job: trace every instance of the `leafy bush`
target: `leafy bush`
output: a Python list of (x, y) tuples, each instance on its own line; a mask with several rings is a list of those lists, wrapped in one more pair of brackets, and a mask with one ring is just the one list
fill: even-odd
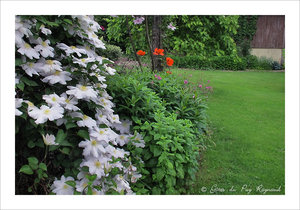
[(235, 56), (216, 56), (208, 58), (203, 57), (199, 56), (184, 56), (182, 57), (174, 56), (174, 62), (177, 67), (182, 68), (206, 69), (229, 70), (245, 70), (246, 68), (246, 64), (244, 60), (239, 57)]
[(143, 152), (143, 160), (145, 163), (145, 168), (152, 175), (143, 180), (152, 190), (152, 194), (175, 194), (186, 193), (186, 189), (184, 187), (188, 184), (190, 180), (195, 178), (195, 173), (197, 172), (198, 164), (198, 159), (199, 153), (196, 141), (196, 137), (193, 132), (192, 123), (188, 120), (177, 119), (175, 114), (168, 116), (161, 112), (156, 112), (154, 117), (155, 121), (153, 122), (145, 122), (135, 121), (138, 125), (133, 128), (138, 131), (143, 135), (146, 136), (144, 140), (146, 145)]
[(101, 50), (100, 54), (104, 57), (109, 58), (111, 60), (118, 60), (123, 54), (121, 48), (115, 45), (107, 44), (105, 45), (106, 49), (105, 50)]
[[(94, 21), (92, 16), (16, 16), (16, 60), (15, 64), (16, 82), (15, 96), (16, 110), (16, 124), (15, 128), (16, 144), (16, 194), (134, 194), (129, 184), (134, 184), (141, 176), (130, 160), (134, 157), (125, 148), (128, 143), (132, 152), (144, 146), (139, 133), (130, 134), (130, 121), (120, 121), (118, 115), (114, 113), (112, 99), (105, 90), (106, 86), (104, 82), (107, 75), (114, 75), (115, 70), (107, 66), (111, 62), (98, 55), (100, 48), (104, 48), (104, 44), (96, 34), (100, 27), (98, 23)], [(142, 162), (135, 160), (138, 165), (143, 166)]]
[(273, 60), (262, 57), (263, 58), (259, 58), (253, 55), (249, 55), (243, 58), (244, 60), (247, 64), (247, 69), (265, 70), (272, 70), (273, 66)]
[(272, 70), (281, 70), (282, 68), (282, 67), (277, 61), (273, 61), (272, 64)]
[[(161, 77), (148, 72), (143, 73), (131, 71), (128, 74), (115, 76), (112, 78), (108, 78), (108, 91), (114, 98), (114, 102), (119, 105), (116, 108), (120, 116), (133, 120), (133, 129), (144, 136), (145, 143), (145, 147), (141, 153), (141, 157), (145, 164), (139, 170), (144, 176), (132, 187), (136, 192), (149, 190), (149, 193), (156, 194), (175, 194), (184, 193), (186, 189), (184, 187), (195, 174), (197, 167), (198, 148), (201, 142), (201, 135), (200, 131), (204, 126), (199, 123), (205, 123), (204, 116), (204, 107), (201, 100), (197, 101), (179, 84), (175, 77), (166, 73), (162, 74)], [(136, 149), (134, 153), (138, 152)]]

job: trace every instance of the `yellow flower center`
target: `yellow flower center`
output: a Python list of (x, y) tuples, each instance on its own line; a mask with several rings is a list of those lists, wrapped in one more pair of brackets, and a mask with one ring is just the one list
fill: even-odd
[(114, 120), (116, 120), (116, 117), (111, 118)]
[(82, 59), (80, 60), (84, 63), (86, 60), (85, 59)]
[(47, 108), (44, 112), (44, 114), (48, 115), (49, 113), (50, 115), (50, 110), (48, 109)]
[(64, 189), (68, 189), (69, 187), (69, 186), (65, 184), (63, 187)]
[(54, 97), (52, 97), (52, 101), (54, 101), (54, 102), (58, 100)]
[(120, 139), (123, 140), (126, 138), (124, 136), (120, 136)]
[(92, 35), (93, 38), (97, 38), (97, 35), (95, 34)]
[(66, 104), (67, 103), (70, 103), (70, 100), (69, 99), (65, 99)]
[(73, 50), (77, 48), (75, 46), (71, 46), (71, 50), (72, 48)]
[(98, 116), (101, 118), (104, 116), (101, 114)]
[(97, 145), (97, 141), (96, 140), (92, 140), (91, 142), (92, 146), (96, 146)]
[(28, 65), (31, 69), (32, 68), (34, 64), (30, 62)]
[(60, 71), (55, 71), (54, 75), (58, 76), (62, 73)]
[(86, 86), (82, 86), (79, 88), (83, 91), (86, 91), (87, 89), (87, 87)]
[(29, 101), (27, 102), (28, 106), (33, 107), (35, 105), (31, 102)]
[(48, 60), (45, 62), (49, 65), (53, 65), (54, 64), (53, 60)]
[(86, 50), (90, 50), (89, 46), (86, 46), (85, 48)]
[(85, 120), (89, 118), (88, 117), (87, 115), (83, 115), (83, 119)]
[(103, 132), (105, 131), (101, 130), (99, 132), (101, 135), (105, 133)]
[(101, 163), (98, 161), (96, 161), (95, 164), (96, 167), (99, 168), (101, 167)]
[(30, 49), (32, 47), (27, 43), (24, 44), (25, 48)]
[(107, 106), (107, 103), (105, 102), (102, 104), (105, 106)]
[(47, 43), (43, 41), (42, 40), (42, 45), (43, 47), (47, 47)]
[(101, 101), (102, 102), (106, 101), (102, 98)]

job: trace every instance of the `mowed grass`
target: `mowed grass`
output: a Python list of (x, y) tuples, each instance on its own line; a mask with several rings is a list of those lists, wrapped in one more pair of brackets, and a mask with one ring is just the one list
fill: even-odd
[(208, 148), (204, 153), (202, 158), (200, 170), (198, 174), (197, 180), (191, 190), (191, 194), (264, 194), (268, 195), (273, 194), (285, 194), (285, 188), (285, 110), (285, 93), (284, 72), (236, 72), (214, 71), (172, 70), (176, 74), (185, 74), (190, 76), (189, 80), (197, 83), (201, 80), (210, 80), (210, 84), (213, 88), (213, 93), (209, 96), (208, 103), (208, 113), (211, 131), (211, 139), (215, 144)]

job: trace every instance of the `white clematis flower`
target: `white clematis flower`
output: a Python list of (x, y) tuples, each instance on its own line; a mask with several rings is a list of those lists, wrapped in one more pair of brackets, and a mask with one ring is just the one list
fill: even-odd
[(62, 118), (63, 116), (64, 109), (63, 108), (58, 106), (54, 106), (50, 108), (47, 106), (43, 105), (39, 108), (41, 109), (33, 109), (28, 111), (29, 116), (37, 120), (34, 122), (37, 124), (41, 124), (46, 122), (48, 120), (52, 121), (58, 119)]
[(65, 177), (63, 174), (61, 177), (61, 180), (57, 180), (57, 178), (56, 177), (51, 187), (52, 191), (53, 192), (57, 195), (73, 195), (75, 189), (64, 182), (70, 181), (74, 181), (74, 178), (70, 177)]
[(40, 29), (43, 34), (47, 35), (52, 34), (52, 31), (51, 30), (47, 28), (42, 24), (39, 29)]
[(38, 75), (39, 75), (39, 69), (40, 65), (36, 63), (32, 62), (27, 62), (26, 64), (22, 64), (21, 66), (22, 68), (26, 73), (27, 74), (28, 74), (31, 78), (33, 74)]
[(80, 166), (80, 167), (87, 166), (89, 167), (89, 170), (90, 174), (96, 174), (98, 179), (102, 177), (105, 176), (105, 172), (104, 170), (105, 166), (109, 164), (110, 163), (108, 162), (112, 160), (106, 157), (97, 158), (93, 157), (90, 157), (89, 159), (82, 162)]
[(17, 46), (19, 49), (17, 50), (20, 54), (25, 55), (29, 58), (32, 59), (34, 58), (39, 59), (39, 54), (36, 50), (32, 48), (30, 44), (29, 44), (24, 41)]
[(19, 116), (23, 114), (22, 112), (17, 109), (20, 108), (22, 105), (23, 99), (19, 98), (15, 98), (15, 116)]
[(65, 51), (66, 55), (69, 56), (70, 56), (70, 54), (76, 53), (77, 55), (77, 56), (81, 57), (81, 53), (83, 54), (87, 54), (86, 50), (84, 50), (84, 49), (73, 46), (69, 46), (63, 43), (58, 43), (56, 46), (60, 49)]
[(76, 97), (78, 99), (85, 99), (89, 100), (92, 99), (96, 99), (97, 97), (97, 92), (90, 86), (86, 86), (78, 84), (77, 83), (76, 87), (72, 86), (66, 86), (71, 90), (69, 90), (65, 92), (69, 95), (72, 95)]
[(42, 74), (44, 76), (49, 76), (47, 75), (52, 74), (56, 72), (57, 71), (63, 71), (61, 65), (61, 63), (59, 61), (55, 60), (46, 60), (43, 58), (41, 58), (37, 63), (39, 64), (40, 74)]
[(73, 56), (73, 63), (76, 63), (83, 67), (87, 67), (87, 64), (91, 62), (95, 62), (95, 59), (90, 57), (86, 58), (83, 58), (79, 59)]
[(61, 103), (65, 110), (66, 109), (70, 111), (76, 111), (81, 110), (76, 106), (74, 105), (78, 104), (78, 102), (77, 98), (70, 96), (69, 98), (66, 93), (62, 93), (61, 96), (62, 99), (63, 97), (63, 101)]
[(47, 76), (43, 79), (42, 80), (43, 82), (53, 84), (59, 83), (64, 85), (68, 84), (65, 82), (70, 81), (73, 79), (70, 77), (71, 75), (72, 74), (66, 71), (60, 71), (56, 70), (55, 72)]
[(54, 53), (53, 52), (54, 50), (55, 49), (50, 46), (49, 47), (50, 41), (48, 40), (43, 41), (40, 37), (37, 39), (38, 45), (37, 45), (33, 48), (38, 52), (45, 58), (51, 56), (49, 57), (54, 57)]
[(132, 121), (128, 120), (123, 120), (125, 121), (121, 121), (121, 125), (120, 123), (114, 123), (112, 126), (118, 130), (118, 132), (119, 130), (121, 134), (129, 134), (130, 130), (130, 126), (132, 125)]
[(86, 115), (82, 115), (81, 117), (82, 119), (81, 121), (77, 121), (77, 125), (80, 127), (85, 127), (92, 128), (97, 126), (96, 121), (94, 120), (90, 117)]
[(44, 143), (48, 146), (51, 145), (59, 145), (59, 144), (55, 142), (55, 136), (51, 134), (52, 135), (46, 134), (46, 136), (42, 135)]
[(60, 105), (64, 99), (60, 97), (56, 94), (55, 93), (53, 94), (47, 95), (43, 95), (43, 98), (49, 105), (54, 106), (60, 106)]
[(103, 146), (100, 142), (95, 139), (93, 139), (89, 140), (82, 141), (79, 143), (79, 147), (83, 147), (84, 148), (83, 153), (84, 156), (90, 156), (90, 155), (97, 158), (101, 155), (99, 154), (105, 154), (106, 152), (105, 148)]
[(122, 135), (118, 135), (117, 139), (116, 137), (116, 142), (121, 146), (122, 146), (128, 143), (129, 141), (129, 137), (130, 139), (131, 135), (127, 135), (121, 134)]

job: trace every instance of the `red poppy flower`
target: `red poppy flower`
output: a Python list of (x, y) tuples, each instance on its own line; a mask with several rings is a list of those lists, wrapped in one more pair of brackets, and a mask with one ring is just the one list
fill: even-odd
[(143, 56), (145, 55), (145, 51), (139, 50), (137, 53), (138, 55)]
[(172, 58), (168, 57), (167, 56), (166, 61), (168, 66), (172, 66), (174, 62), (174, 60)]
[(164, 49), (161, 49), (155, 48), (154, 53), (152, 54), (157, 55), (162, 55), (163, 57), (164, 53), (163, 55)]

